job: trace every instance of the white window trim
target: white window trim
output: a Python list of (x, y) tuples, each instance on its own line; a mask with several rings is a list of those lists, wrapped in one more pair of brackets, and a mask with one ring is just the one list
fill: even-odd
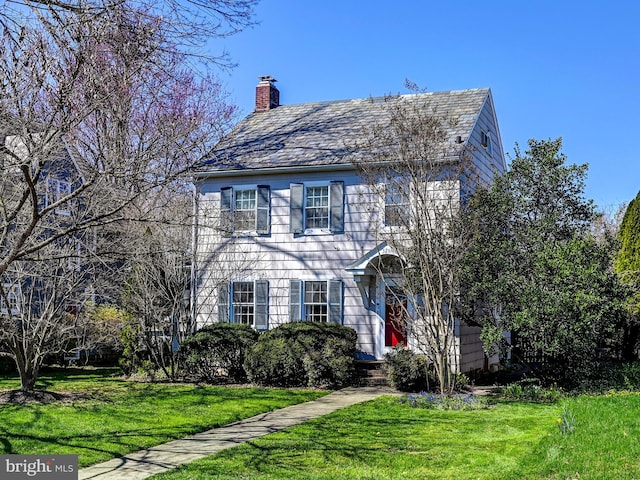
[[(269, 209), (266, 230), (270, 232), (271, 228), (271, 186), (267, 184), (230, 184), (220, 188), (218, 200), (218, 211), (220, 215), (224, 215), (222, 196), (222, 191), (228, 188), (231, 192), (230, 205), (230, 211), (232, 215), (231, 229), (223, 234), (230, 237), (255, 237), (267, 234), (263, 232), (259, 229), (260, 206), (260, 190), (262, 186), (269, 190)], [(235, 217), (236, 207), (235, 209), (236, 194), (243, 191), (255, 191), (254, 222), (253, 229), (241, 230), (236, 227)], [(222, 218), (219, 219), (222, 223)]]
[(237, 280), (233, 280), (229, 282), (230, 289), (229, 312), (229, 321), (232, 323), (243, 323), (241, 322), (235, 322), (235, 307), (234, 302), (235, 284), (240, 283), (247, 283), (252, 285), (252, 289), (253, 305), (254, 310), (252, 316), (252, 320), (251, 324), (246, 324), (255, 329), (255, 304), (256, 300), (255, 295), (256, 283), (256, 279), (239, 279)]
[(235, 216), (236, 209), (235, 206), (236, 197), (236, 193), (242, 191), (255, 191), (255, 204), (253, 209), (254, 213), (254, 224), (253, 229), (243, 230), (237, 229), (234, 220), (234, 225), (233, 236), (241, 237), (246, 236), (257, 236), (258, 198), (258, 184), (252, 185), (238, 185), (240, 186), (231, 185), (232, 189), (232, 210)]
[[(46, 206), (52, 205), (60, 201), (61, 198), (73, 192), (73, 186), (71, 181), (51, 177), (46, 178)], [(69, 207), (69, 202), (65, 202), (65, 208), (59, 206), (54, 209), (55, 213), (60, 215), (69, 216), (71, 215), (71, 211)], [(66, 193), (61, 195), (61, 187), (62, 185), (66, 186)], [(50, 198), (51, 195), (54, 198)]]
[[(387, 225), (386, 220), (387, 195), (387, 183), (382, 183), (384, 184), (380, 184), (380, 190), (382, 193), (380, 200), (380, 212), (381, 210), (380, 220), (383, 231), (389, 232), (393, 232), (402, 231), (406, 229), (406, 225)], [(409, 210), (408, 214), (409, 216), (409, 221), (411, 221), (411, 203), (413, 195), (413, 192), (410, 192), (410, 196), (409, 200), (406, 205), (408, 206)]]
[(19, 285), (15, 284), (7, 283), (2, 284), (4, 290), (8, 297), (12, 295), (15, 295), (17, 301), (18, 307), (9, 309), (7, 304), (5, 304), (5, 298), (0, 296), (0, 313), (16, 315), (20, 314), (21, 300), (21, 293)]
[[(327, 321), (321, 323), (331, 323), (330, 314), (330, 283), (333, 281), (339, 281), (345, 289), (345, 281), (341, 278), (333, 276), (322, 275), (318, 276), (309, 275), (305, 275), (290, 280), (297, 280), (301, 282), (301, 289), (299, 310), (300, 321), (306, 321), (305, 296), (305, 282), (322, 282), (326, 284), (327, 298), (326, 302), (327, 310)], [(343, 311), (343, 315), (344, 317), (345, 300), (343, 295), (342, 299), (342, 303), (341, 307)], [(343, 323), (344, 318), (340, 319)]]
[[(330, 228), (331, 208), (331, 181), (310, 181), (303, 183), (303, 216), (304, 228), (303, 235), (332, 235), (333, 233)], [(306, 202), (307, 200), (307, 187), (327, 187), (328, 191), (328, 203), (327, 207), (328, 213), (327, 228), (307, 228)]]
[[(386, 195), (387, 183), (380, 183), (377, 188), (378, 196), (379, 212), (378, 220), (381, 233), (397, 233), (406, 231), (406, 225), (386, 225)], [(410, 198), (409, 207), (411, 206), (412, 197)], [(411, 211), (410, 214), (409, 212), (411, 222)], [(413, 197), (413, 192), (410, 196)]]
[[(254, 305), (252, 324), (247, 324), (258, 331), (265, 331), (269, 329), (269, 307), (270, 301), (269, 286), (269, 282), (266, 278), (242, 277), (226, 281), (223, 290), (217, 292), (225, 299), (223, 303), (218, 305), (218, 321), (225, 321), (229, 323), (242, 323), (240, 322), (234, 322), (235, 312), (233, 299), (234, 289), (234, 284), (239, 283), (249, 283), (253, 285), (253, 307)], [(258, 288), (258, 283), (263, 283), (266, 290), (264, 299), (266, 303), (260, 303), (260, 291)], [(220, 308), (224, 310), (224, 317), (221, 316)], [(257, 320), (262, 320), (264, 316), (264, 323), (257, 323)], [(219, 296), (219, 303), (222, 298)]]

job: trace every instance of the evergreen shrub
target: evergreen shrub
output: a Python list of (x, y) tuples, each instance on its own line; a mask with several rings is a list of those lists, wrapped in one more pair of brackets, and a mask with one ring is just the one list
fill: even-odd
[(436, 386), (435, 378), (429, 368), (428, 361), (425, 356), (417, 354), (408, 348), (398, 346), (384, 356), (385, 368), (389, 381), (393, 387), (400, 391), (411, 392), (419, 392), (432, 389)]
[(243, 324), (225, 323), (215, 323), (204, 327), (184, 340), (180, 345), (179, 354), (180, 363), (184, 374), (192, 379), (209, 383), (217, 383), (223, 380), (234, 382), (245, 382), (247, 377), (244, 365), (246, 352), (257, 342), (258, 334), (252, 327)]
[(350, 384), (354, 377), (354, 358), (356, 347), (356, 332), (351, 328), (332, 323), (304, 322), (286, 323), (262, 334), (256, 344), (248, 353), (244, 364), (250, 381), (262, 386), (295, 387), (305, 386), (327, 388), (339, 388)]

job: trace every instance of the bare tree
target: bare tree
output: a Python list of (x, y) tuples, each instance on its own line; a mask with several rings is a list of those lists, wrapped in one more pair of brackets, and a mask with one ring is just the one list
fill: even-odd
[(253, 25), (254, 8), (259, 0), (165, 0), (161, 1), (141, 0), (71, 0), (67, 1), (53, 0), (30, 1), (26, 0), (0, 0), (0, 28), (14, 43), (18, 48), (25, 37), (25, 29), (32, 27), (42, 30), (44, 35), (63, 43), (74, 40), (66, 34), (69, 26), (83, 23), (119, 26), (128, 24), (133, 17), (145, 23), (153, 25), (154, 30), (161, 31), (166, 41), (162, 48), (167, 52), (186, 54), (207, 64), (213, 64), (227, 68), (234, 66), (227, 52), (211, 53), (205, 49), (211, 49), (210, 40), (229, 36)]
[(459, 219), (462, 207), (463, 179), (474, 182), (469, 153), (463, 148), (449, 143), (448, 131), (456, 119), (434, 109), (424, 95), (389, 97), (385, 103), (387, 116), (383, 123), (373, 126), (367, 133), (367, 143), (355, 147), (361, 156), (358, 165), (361, 175), (378, 204), (372, 211), (385, 213), (372, 221), (380, 240), (385, 246), (375, 267), (386, 291), (387, 310), (393, 314), (398, 343), (408, 342), (414, 349), (426, 356), (434, 369), (442, 392), (449, 392), (455, 387), (455, 376), (459, 367), (459, 340), (456, 334), (460, 324), (455, 314), (459, 295), (457, 270), (466, 248), (466, 233)]
[(21, 381), (21, 390), (26, 391), (33, 390), (40, 368), (47, 357), (71, 350), (78, 325), (78, 314), (85, 302), (91, 300), (92, 296), (87, 279), (93, 274), (90, 266), (85, 263), (86, 257), (81, 251), (81, 238), (60, 240), (40, 251), (42, 260), (21, 261), (13, 262), (9, 271), (2, 275), (2, 283), (0, 287), (0, 355), (10, 357), (15, 361)]
[[(226, 103), (224, 92), (214, 78), (194, 70), (189, 57), (175, 48), (175, 31), (168, 30), (163, 20), (150, 14), (140, 16), (124, 2), (111, 3), (98, 14), (83, 3), (44, 2), (42, 10), (30, 2), (29, 11), (37, 21), (23, 23), (17, 31), (8, 24), (7, 10), (0, 10), (0, 83), (3, 93), (0, 103), (0, 164), (3, 174), (0, 180), (0, 276), (12, 285), (38, 285), (39, 272), (60, 271), (58, 246), (81, 236), (98, 240), (82, 249), (86, 264), (106, 264), (123, 253), (113, 251), (113, 247), (126, 245), (117, 237), (133, 223), (147, 220), (173, 200), (169, 192), (185, 193), (184, 175), (192, 165), (205, 157), (233, 117), (235, 109)], [(24, 328), (37, 329), (37, 323), (26, 323), (13, 315), (1, 315), (0, 329), (14, 333), (14, 338), (2, 337), (6, 345), (16, 344), (28, 335)], [(69, 295), (53, 295), (51, 323), (73, 301)], [(23, 388), (33, 388), (41, 355), (31, 348), (26, 354), (35, 356)], [(22, 299), (20, 315), (42, 311), (31, 295)], [(43, 345), (56, 352), (55, 337), (65, 332), (47, 328)], [(7, 351), (18, 363), (23, 353), (8, 347)], [(23, 333), (12, 325), (19, 320)], [(40, 292), (54, 292), (43, 287)], [(41, 265), (40, 270), (28, 265)]]
[(130, 341), (132, 350), (143, 354), (149, 361), (153, 370), (161, 370), (167, 378), (174, 378), (177, 371), (177, 347), (187, 333), (191, 333), (190, 317), (191, 245), (192, 232), (189, 223), (192, 206), (189, 197), (184, 197), (182, 202), (175, 201), (173, 206), (164, 210), (165, 217), (173, 216), (171, 220), (159, 218), (154, 222), (143, 225), (143, 229), (131, 242), (137, 247), (131, 251), (129, 262), (130, 266), (124, 298), (124, 306), (130, 315), (131, 329), (137, 333)]

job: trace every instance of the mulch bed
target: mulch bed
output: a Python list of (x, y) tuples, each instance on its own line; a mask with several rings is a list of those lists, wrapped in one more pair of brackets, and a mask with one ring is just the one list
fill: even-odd
[(55, 392), (43, 390), (35, 390), (31, 392), (26, 392), (19, 390), (0, 391), (0, 404), (4, 404), (23, 405), (29, 403), (47, 404), (54, 403), (72, 403), (79, 400), (83, 400), (88, 398), (88, 395), (83, 393), (59, 392)]

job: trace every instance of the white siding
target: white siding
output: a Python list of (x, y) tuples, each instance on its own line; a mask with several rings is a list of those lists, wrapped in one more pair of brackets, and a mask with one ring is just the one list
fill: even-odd
[[(295, 235), (289, 232), (289, 188), (293, 176), (273, 176), (266, 178), (224, 178), (210, 179), (200, 185), (196, 194), (199, 223), (196, 234), (198, 244), (196, 260), (197, 278), (196, 317), (198, 326), (217, 321), (217, 285), (231, 280), (263, 278), (269, 280), (269, 314), (270, 328), (288, 321), (289, 279), (322, 280), (341, 279), (344, 285), (344, 324), (358, 331), (359, 348), (371, 354), (374, 350), (373, 313), (367, 310), (353, 277), (344, 269), (377, 245), (368, 202), (370, 201), (354, 172), (343, 172), (332, 174), (317, 174), (297, 175), (294, 180), (299, 183), (337, 180), (344, 181), (344, 233), (335, 234)], [(270, 185), (271, 191), (271, 234), (267, 236), (237, 236), (225, 237), (215, 228), (219, 223), (220, 188), (256, 184)]]
[[(269, 322), (271, 328), (289, 321), (289, 279), (312, 280), (342, 280), (344, 287), (343, 308), (343, 323), (355, 329), (358, 334), (358, 349), (373, 355), (380, 351), (380, 325), (385, 323), (373, 306), (369, 307), (363, 299), (354, 279), (345, 269), (380, 244), (381, 210), (385, 203), (373, 196), (354, 171), (344, 169), (320, 172), (306, 172), (302, 166), (299, 173), (283, 174), (236, 176), (222, 174), (202, 181), (197, 185), (196, 200), (198, 219), (195, 235), (196, 242), (195, 315), (198, 326), (217, 321), (217, 285), (236, 280), (265, 279), (269, 281)], [(290, 198), (290, 183), (344, 181), (344, 232), (336, 234), (295, 235), (289, 231)], [(256, 186), (269, 185), (271, 192), (271, 234), (264, 236), (223, 236), (217, 226), (219, 222), (220, 189), (224, 187)], [(488, 96), (468, 140), (475, 172), (467, 179), (463, 179), (462, 191), (468, 193), (473, 191), (476, 181), (486, 185), (491, 182), (495, 173), (504, 171), (505, 165), (500, 136), (491, 100)], [(460, 325), (460, 371), (468, 371), (484, 367), (484, 355), (477, 328)], [(493, 143), (490, 151), (481, 145), (481, 132), (489, 134)], [(455, 183), (439, 190), (450, 193), (452, 187), (458, 189), (460, 184)]]

